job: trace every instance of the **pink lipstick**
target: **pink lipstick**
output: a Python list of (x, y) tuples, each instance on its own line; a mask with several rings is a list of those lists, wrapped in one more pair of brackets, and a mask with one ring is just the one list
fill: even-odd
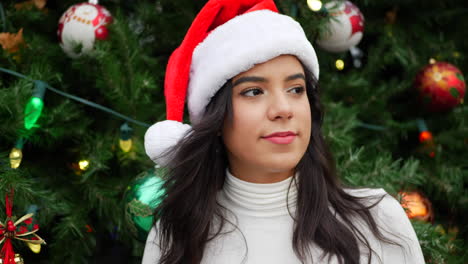
[(290, 144), (296, 138), (297, 134), (293, 132), (289, 131), (285, 132), (279, 132), (271, 134), (263, 138), (273, 143), (278, 144)]

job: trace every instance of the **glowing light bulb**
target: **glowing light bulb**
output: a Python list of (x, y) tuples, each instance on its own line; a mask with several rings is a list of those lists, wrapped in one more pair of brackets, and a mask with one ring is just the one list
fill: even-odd
[(29, 247), (31, 251), (37, 254), (40, 253), (41, 249), (41, 244), (36, 244), (28, 242), (26, 242), (27, 246)]
[(127, 124), (129, 123), (124, 123), (120, 128), (120, 136), (119, 145), (123, 152), (129, 152), (132, 146), (132, 140), (131, 138), (133, 133), (133, 129)]
[(10, 153), (10, 156), (9, 154), (11, 168), (13, 168), (15, 169), (19, 167), (22, 160), (23, 155), (22, 154), (22, 150), (17, 148), (13, 148)]
[(430, 58), (429, 63), (431, 64), (435, 64), (437, 62), (434, 58)]
[(78, 163), (80, 170), (82, 170), (83, 171), (88, 169), (89, 168), (89, 164), (90, 164), (88, 160), (80, 160)]
[(307, 4), (309, 8), (313, 11), (319, 11), (322, 7), (322, 2), (318, 0), (307, 0)]
[(32, 97), (29, 100), (25, 107), (24, 115), (24, 125), (27, 130), (29, 130), (34, 127), (37, 121), (41, 115), (44, 104), (43, 100), (46, 88), (46, 83), (37, 80), (34, 82), (35, 86)]
[(415, 218), (416, 219), (420, 219), (426, 221), (430, 221), (431, 217), (432, 219), (433, 211), (432, 206), (429, 200), (420, 193), (418, 192), (400, 192), (399, 195), (401, 195), (401, 202), (400, 202), (403, 207), (407, 209), (406, 212), (407, 216), (411, 219)]
[(339, 59), (337, 61), (336, 59), (335, 65), (337, 69), (341, 71), (342, 70), (344, 69), (344, 65), (345, 65), (343, 60)]
[(421, 143), (429, 140), (432, 140), (432, 136), (431, 132), (427, 131), (422, 131), (419, 136), (419, 139)]
[(132, 139), (125, 140), (121, 139), (119, 141), (119, 145), (122, 150), (122, 151), (127, 152), (129, 152), (132, 146)]
[(44, 104), (42, 99), (37, 97), (32, 97), (28, 102), (25, 108), (25, 110), (24, 125), (27, 130), (31, 129), (36, 123), (40, 116), (41, 115)]

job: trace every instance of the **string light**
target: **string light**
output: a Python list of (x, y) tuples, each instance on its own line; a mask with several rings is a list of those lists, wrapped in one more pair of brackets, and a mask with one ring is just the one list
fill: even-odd
[(46, 85), (44, 82), (36, 80), (35, 82), (35, 87), (32, 95), (25, 107), (24, 127), (29, 130), (34, 127), (37, 121), (41, 115), (44, 104), (43, 100), (46, 89)]
[(83, 171), (87, 170), (89, 167), (90, 162), (87, 160), (80, 160), (78, 163), (79, 169)]
[(322, 2), (318, 0), (307, 0), (307, 4), (309, 8), (313, 11), (319, 11), (322, 7)]
[(335, 66), (336, 68), (341, 71), (342, 70), (343, 70), (345, 65), (343, 60), (339, 59), (337, 61), (336, 59)]
[(133, 133), (133, 129), (125, 122), (120, 128), (120, 136), (119, 145), (123, 152), (129, 152), (132, 146), (132, 140), (131, 138)]
[(422, 119), (417, 119), (416, 122), (420, 133), (419, 134), (419, 140), (423, 145), (422, 149), (424, 150), (422, 151), (432, 158), (435, 157), (436, 152), (435, 151), (436, 147), (433, 138), (432, 134), (428, 129), (424, 120)]
[(406, 210), (407, 216), (411, 219), (418, 219), (426, 221), (432, 221), (433, 217), (433, 211), (432, 206), (429, 200), (420, 193), (418, 192), (399, 192), (401, 199), (401, 204)]
[(422, 131), (421, 133), (420, 131), (419, 139), (421, 143), (426, 142), (424, 141), (432, 140), (432, 133), (428, 131)]
[(14, 148), (13, 147), (9, 155), (10, 163), (10, 167), (14, 169), (18, 168), (20, 166), (22, 159), (23, 155), (22, 153), (23, 143), (23, 139), (21, 138), (17, 140), (17, 141)]
[(89, 106), (103, 111), (132, 123), (144, 127), (148, 128), (152, 125), (131, 118), (115, 111), (111, 109), (79, 97), (71, 94), (66, 93), (55, 88), (42, 81), (38, 80), (34, 80), (24, 75), (17, 72), (6, 69), (0, 67), (0, 72), (4, 72), (18, 77), (35, 83), (37, 87), (38, 86), (45, 86), (46, 89), (67, 98)]
[(430, 64), (435, 64), (437, 62), (434, 58), (430, 58), (429, 61)]

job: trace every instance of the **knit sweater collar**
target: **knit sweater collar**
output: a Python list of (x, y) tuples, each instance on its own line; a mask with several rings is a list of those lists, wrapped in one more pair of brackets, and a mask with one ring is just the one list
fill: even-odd
[[(292, 176), (280, 182), (263, 184), (247, 182), (236, 177), (230, 173), (228, 169), (226, 169), (226, 177), (223, 189), (224, 196), (225, 196), (228, 208), (238, 214), (260, 217), (268, 217), (285, 215), (289, 215), (287, 204), (288, 201), (289, 204), (289, 209), (293, 214), (295, 211), (297, 196), (297, 188)], [(287, 201), (287, 196), (289, 196)]]

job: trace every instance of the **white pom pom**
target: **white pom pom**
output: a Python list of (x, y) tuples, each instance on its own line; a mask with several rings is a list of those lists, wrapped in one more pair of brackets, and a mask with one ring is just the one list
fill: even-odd
[(158, 122), (153, 125), (146, 131), (144, 143), (146, 152), (149, 157), (156, 163), (162, 166), (166, 166), (170, 159), (170, 155), (162, 156), (165, 152), (173, 147), (191, 130), (191, 126), (177, 121), (169, 120)]

